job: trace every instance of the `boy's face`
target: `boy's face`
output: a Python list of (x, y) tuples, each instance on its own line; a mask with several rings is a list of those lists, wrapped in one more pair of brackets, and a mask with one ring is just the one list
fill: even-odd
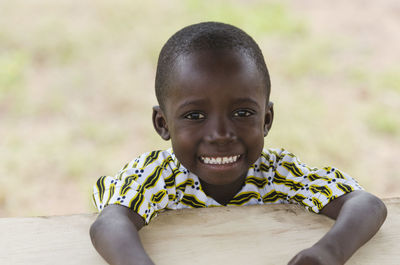
[(228, 185), (244, 179), (250, 166), (258, 159), (262, 151), (264, 139), (272, 124), (273, 116), (273, 109), (267, 98), (262, 77), (251, 59), (239, 51), (223, 50), (197, 52), (179, 57), (175, 65), (164, 105), (164, 112), (158, 108), (154, 107), (153, 120), (157, 132), (166, 140), (171, 139), (174, 152), (179, 161), (190, 171), (194, 173), (203, 181), (212, 185)]

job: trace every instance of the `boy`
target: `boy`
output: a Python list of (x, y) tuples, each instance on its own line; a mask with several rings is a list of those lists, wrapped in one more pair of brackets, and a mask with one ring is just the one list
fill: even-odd
[(242, 205), (272, 203), (298, 203), (313, 212), (321, 213), (337, 220), (328, 233), (314, 245), (298, 253), (288, 264), (344, 264), (354, 252), (373, 236), (385, 220), (387, 210), (380, 199), (362, 190), (355, 180), (335, 168), (327, 167), (320, 169), (310, 168), (303, 164), (292, 154), (284, 150), (263, 149), (265, 137), (271, 128), (274, 115), (272, 103), (269, 99), (270, 89), (270, 79), (261, 51), (253, 39), (240, 29), (223, 23), (208, 22), (189, 26), (175, 33), (163, 47), (159, 57), (155, 87), (159, 106), (153, 107), (153, 122), (155, 130), (165, 140), (171, 139), (172, 150), (158, 151), (145, 154), (125, 166), (115, 178), (101, 176), (94, 189), (94, 201), (101, 212), (90, 231), (93, 244), (99, 253), (111, 264), (153, 264), (143, 249), (137, 232), (162, 210), (229, 205)]

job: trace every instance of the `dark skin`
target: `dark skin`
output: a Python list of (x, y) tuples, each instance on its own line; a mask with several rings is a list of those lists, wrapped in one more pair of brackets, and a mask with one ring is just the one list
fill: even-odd
[[(174, 69), (171, 87), (163, 109), (154, 106), (153, 121), (155, 129), (164, 140), (171, 140), (175, 155), (184, 166), (199, 177), (204, 192), (222, 205), (226, 205), (241, 188), (248, 169), (257, 159), (263, 147), (265, 137), (271, 128), (273, 119), (273, 107), (263, 86), (263, 80), (251, 59), (239, 52), (224, 50), (204, 51), (179, 57)], [(331, 230), (312, 246), (298, 253), (288, 264), (292, 265), (313, 264), (335, 265), (344, 264), (352, 254), (376, 233), (386, 218), (386, 208), (380, 199), (364, 191), (355, 191), (337, 198), (322, 209), (321, 213), (336, 220)], [(93, 245), (109, 264), (153, 264), (141, 244), (138, 232), (144, 225), (143, 219), (137, 214), (124, 206), (110, 205), (101, 212), (90, 230)], [(236, 161), (223, 165), (211, 165), (206, 162), (206, 157), (235, 157)]]
[[(163, 110), (158, 107), (154, 108), (153, 122), (156, 130), (165, 141), (171, 139), (172, 146), (175, 154), (179, 160), (189, 171), (194, 173), (199, 177), (203, 190), (211, 197), (224, 206), (241, 188), (249, 167), (260, 157), (264, 144), (264, 138), (268, 133), (272, 125), (273, 117), (273, 104), (269, 102), (263, 80), (252, 60), (238, 52), (218, 50), (199, 52), (178, 58), (172, 76), (173, 81)], [(222, 165), (208, 164), (204, 162), (204, 158), (229, 157), (238, 157), (236, 162)]]

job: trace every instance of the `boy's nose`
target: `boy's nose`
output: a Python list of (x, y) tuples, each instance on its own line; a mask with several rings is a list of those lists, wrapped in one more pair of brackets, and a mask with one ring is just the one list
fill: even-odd
[(207, 130), (208, 132), (206, 138), (207, 141), (213, 144), (222, 145), (230, 143), (236, 139), (236, 135), (233, 128), (231, 123), (228, 119), (224, 118), (215, 118), (210, 121)]

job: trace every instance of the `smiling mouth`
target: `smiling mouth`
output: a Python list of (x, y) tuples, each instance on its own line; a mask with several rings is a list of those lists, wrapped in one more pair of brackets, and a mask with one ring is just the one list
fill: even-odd
[(201, 156), (200, 159), (204, 164), (218, 165), (231, 164), (236, 162), (240, 157), (240, 155), (236, 155), (234, 156), (216, 157), (209, 157)]

